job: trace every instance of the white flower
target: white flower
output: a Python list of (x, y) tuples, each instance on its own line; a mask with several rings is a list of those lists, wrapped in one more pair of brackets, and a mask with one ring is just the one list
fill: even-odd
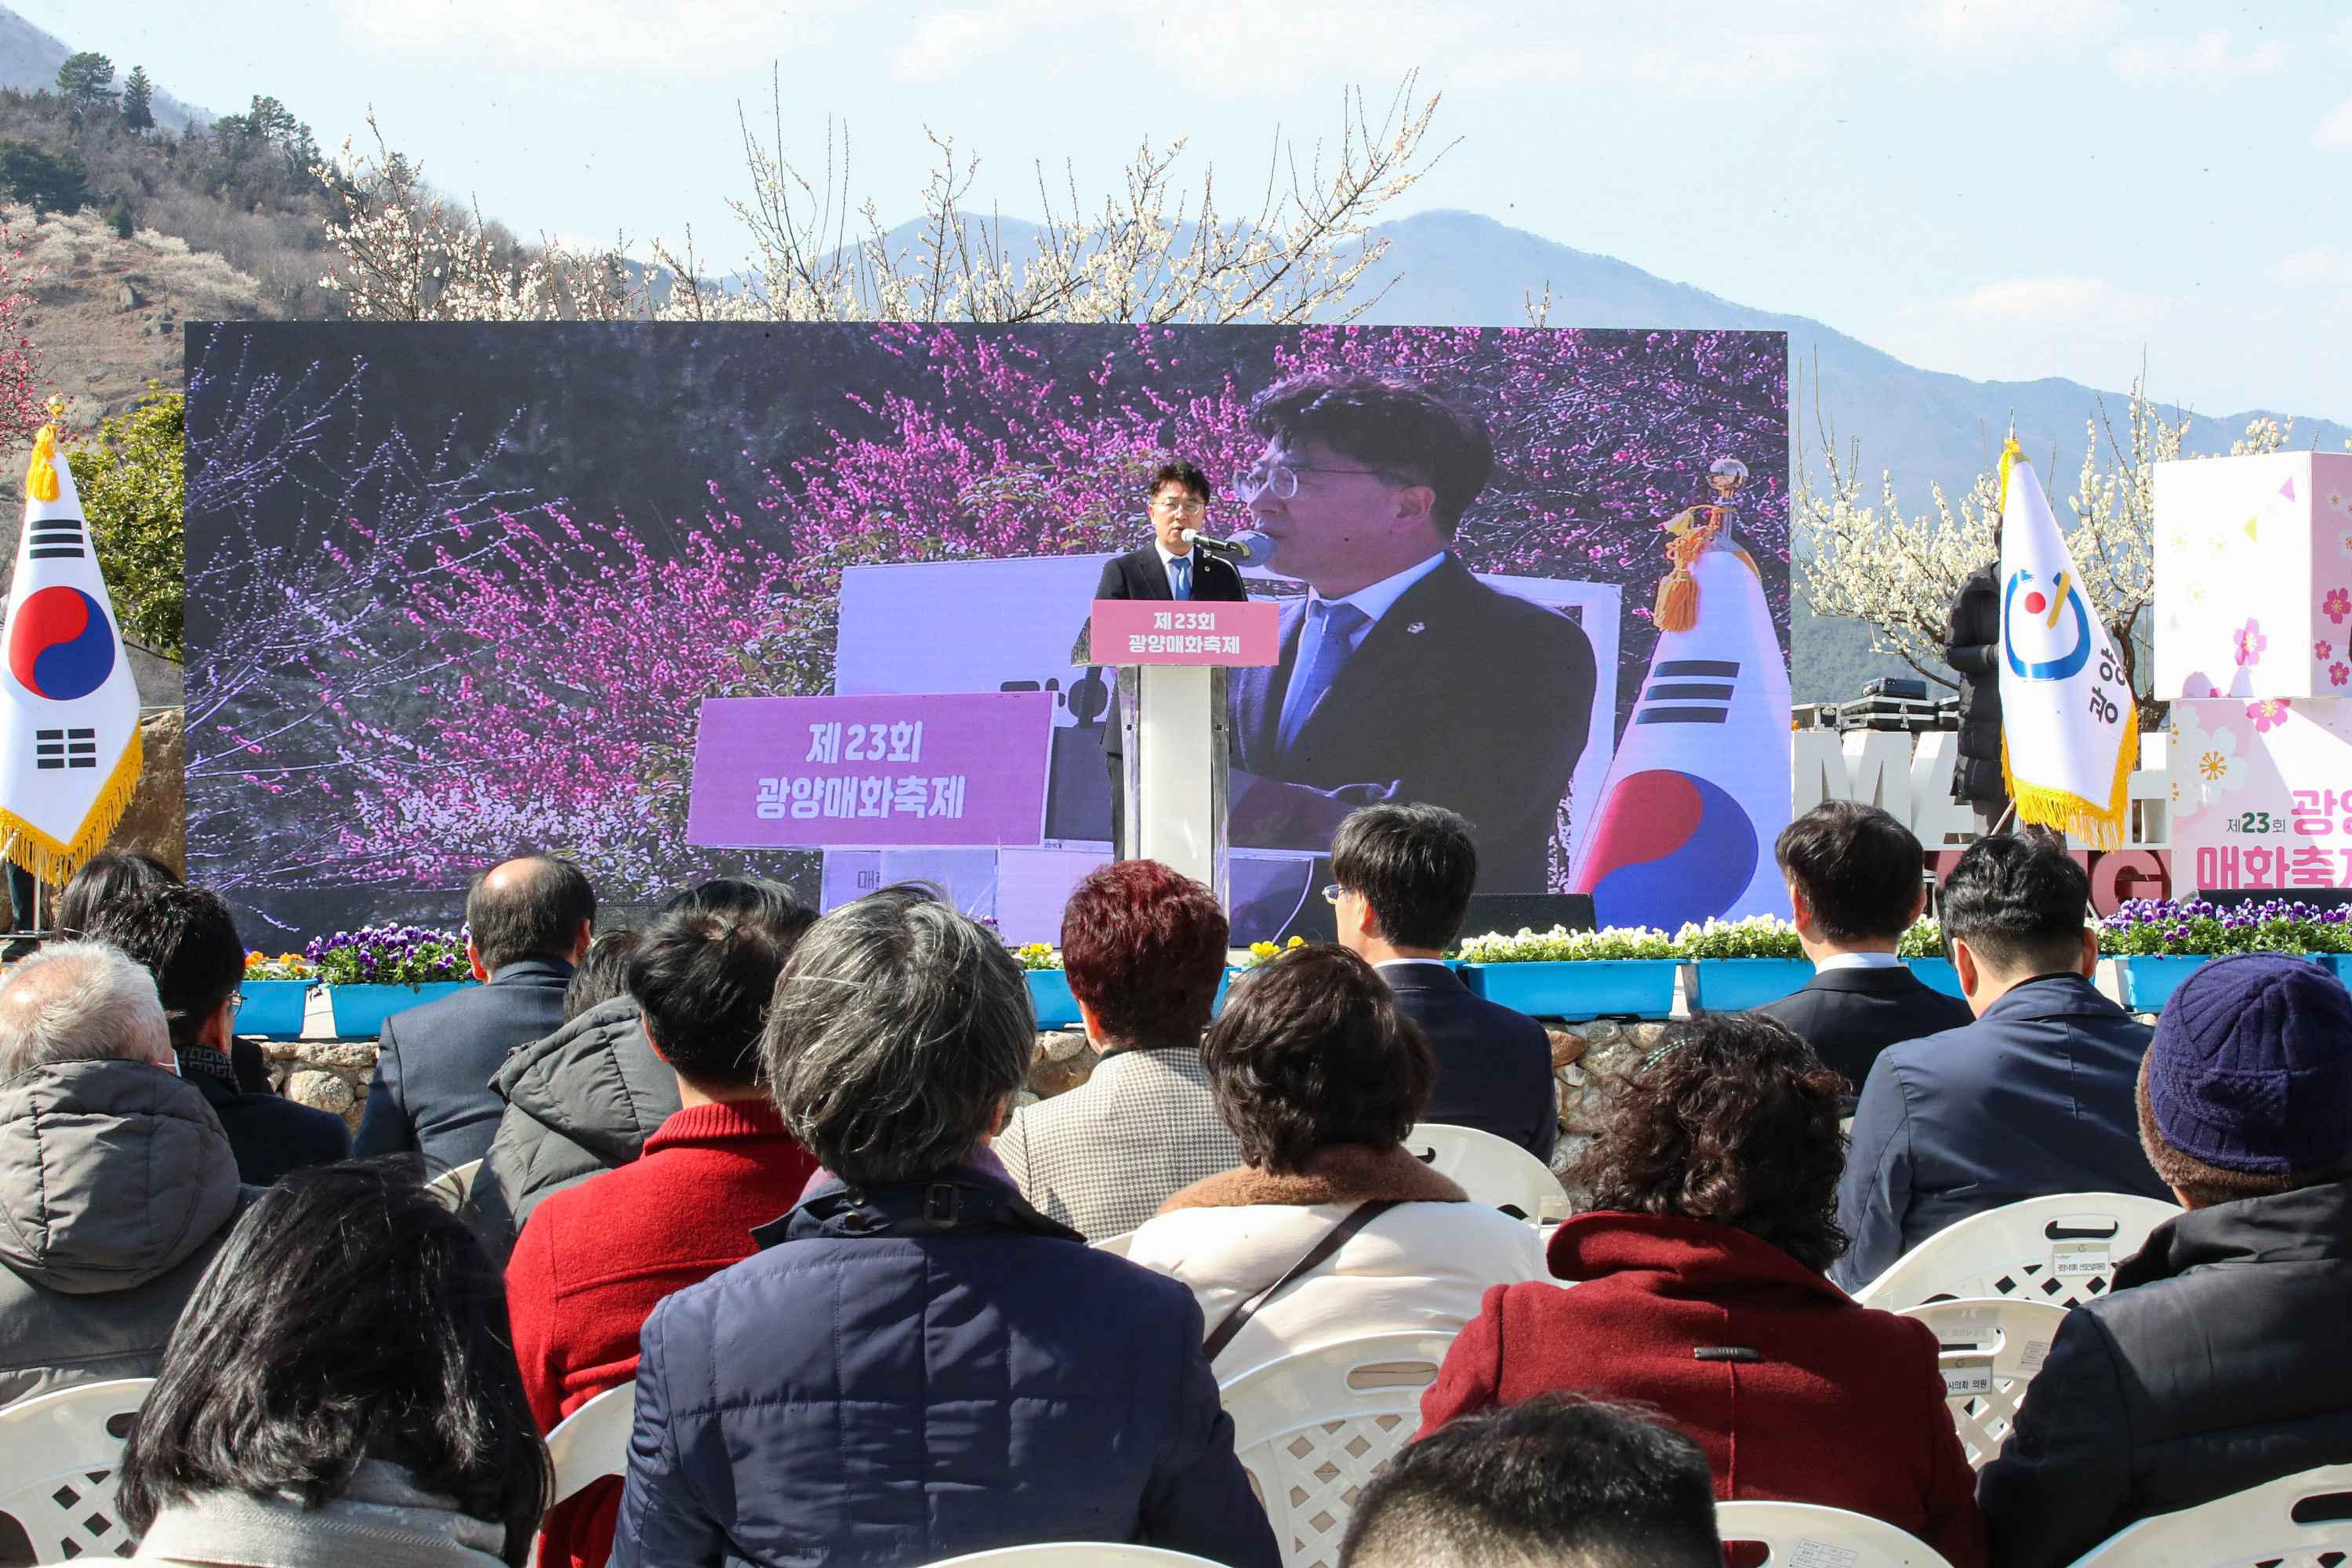
[(2217, 803), (2221, 795), (2241, 789), (2249, 776), (2245, 760), (2237, 754), (2238, 734), (2227, 727), (2207, 731), (2194, 709), (2185, 701), (2171, 705), (2169, 756), (2171, 763), (2173, 807), (2177, 818), (2192, 815), (2202, 806)]

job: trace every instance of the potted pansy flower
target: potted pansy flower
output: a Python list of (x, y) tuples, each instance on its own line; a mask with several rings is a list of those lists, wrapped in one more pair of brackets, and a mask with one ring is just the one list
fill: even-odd
[(383, 925), (313, 940), (304, 952), (327, 987), (335, 1034), (340, 1038), (362, 1038), (375, 1035), (388, 1015), (446, 995), (473, 982), (466, 933), (405, 925)]
[(2346, 953), (2352, 953), (2352, 908), (2323, 909), (2296, 900), (2278, 900), (2224, 908), (2197, 898), (2184, 900), (2128, 900), (2099, 923), (2100, 952), (2111, 962), (2118, 1000), (2134, 1013), (2158, 1012), (2186, 976), (2215, 956), (2253, 952), (2270, 952), (2311, 957), (2341, 973)]
[(248, 952), (233, 1026), (236, 1034), (270, 1038), (295, 1038), (301, 1035), (308, 996), (316, 980), (317, 967), (299, 953), (284, 952), (273, 957), (258, 950)]
[(1557, 926), (1541, 934), (1524, 928), (1513, 936), (1496, 933), (1465, 939), (1459, 947), (1463, 977), (1475, 993), (1531, 1016), (1582, 1021), (1603, 1016), (1661, 1019), (1670, 1016), (1680, 955), (1674, 936), (1652, 927), (1626, 927), (1573, 933)]

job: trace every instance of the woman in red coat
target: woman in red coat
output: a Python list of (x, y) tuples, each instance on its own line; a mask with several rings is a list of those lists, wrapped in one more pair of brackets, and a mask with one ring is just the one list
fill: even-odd
[(1983, 1568), (1986, 1546), (1969, 1467), (1947, 1409), (1935, 1336), (1924, 1324), (1857, 1305), (1823, 1275), (1846, 1241), (1834, 1224), (1835, 1190), (1843, 1155), (1838, 1121), (1842, 1083), (1791, 1031), (1761, 1015), (1706, 1018), (1672, 1035), (1629, 1075), (1601, 1133), (1576, 1167), (1596, 1206), (1562, 1225), (1549, 1246), (1549, 1269), (1559, 1280), (1494, 1288), (1454, 1345), (1423, 1406), (1424, 1434), (1468, 1412), (1561, 1392), (1650, 1406), (1702, 1445), (1720, 1499), (1802, 1500), (1873, 1515), (1915, 1534), (1958, 1568)]

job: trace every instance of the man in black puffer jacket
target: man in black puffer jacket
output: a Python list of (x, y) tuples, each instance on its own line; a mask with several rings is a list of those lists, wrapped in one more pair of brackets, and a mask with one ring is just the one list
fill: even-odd
[(2001, 763), (2001, 710), (1998, 677), (2000, 652), (1999, 564), (1997, 560), (1979, 569), (1964, 581), (1948, 611), (1945, 654), (1948, 664), (1960, 675), (1960, 723), (1953, 798), (1971, 805), (1977, 814), (1979, 835), (1990, 834), (2007, 808), (2008, 795)]
[(2352, 998), (2336, 980), (2304, 959), (2257, 953), (2210, 963), (2179, 986), (2161, 1014), (2137, 1089), (2141, 1135), (2151, 1163), (2189, 1211), (2157, 1228), (2140, 1252), (2116, 1270), (2112, 1292), (2066, 1315), (2002, 1454), (1981, 1473), (1978, 1493), (1997, 1568), (2060, 1568), (2134, 1520), (2186, 1508), (2317, 1466), (2352, 1461), (2352, 1357), (2345, 1353), (2342, 1318), (2352, 1280)]

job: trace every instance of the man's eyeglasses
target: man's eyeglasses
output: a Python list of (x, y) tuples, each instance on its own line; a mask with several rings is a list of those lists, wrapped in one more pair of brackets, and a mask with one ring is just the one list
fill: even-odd
[(1246, 502), (1269, 494), (1276, 500), (1287, 500), (1297, 496), (1300, 474), (1360, 475), (1392, 479), (1393, 476), (1371, 469), (1320, 468), (1285, 464), (1276, 464), (1253, 469), (1236, 479), (1235, 489), (1238, 498)]
[(1323, 887), (1321, 890), (1322, 896), (1327, 902), (1334, 906), (1338, 904), (1342, 894), (1345, 890), (1341, 885), (1335, 883)]
[(1205, 514), (1206, 503), (1200, 499), (1192, 497), (1175, 498), (1155, 498), (1150, 504), (1154, 510), (1171, 514), (1192, 517)]

